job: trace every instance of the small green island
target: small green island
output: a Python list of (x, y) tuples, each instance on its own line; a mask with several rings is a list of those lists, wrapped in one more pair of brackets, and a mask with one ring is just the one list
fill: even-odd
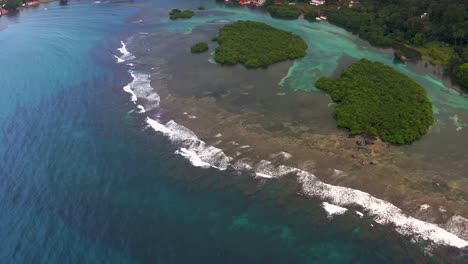
[(182, 10), (184, 11), (177, 9), (171, 9), (173, 10), (169, 13), (170, 19), (174, 20), (179, 19), (187, 19), (192, 17), (196, 14), (191, 10)]
[(279, 6), (271, 5), (266, 8), (272, 17), (284, 19), (289, 19), (293, 20), (294, 19), (298, 19), (301, 14), (301, 11), (295, 8), (290, 7), (281, 5), (282, 6)]
[(221, 64), (234, 65), (240, 63), (250, 68), (266, 67), (277, 62), (304, 57), (308, 47), (307, 43), (299, 36), (289, 32), (275, 28), (264, 23), (249, 21), (237, 21), (237, 22), (227, 25), (220, 29), (218, 37), (216, 39), (219, 44), (215, 52), (215, 61)]
[(433, 122), (432, 104), (427, 96), (425, 89), (407, 76), (390, 67), (378, 62), (372, 62), (366, 59), (361, 59), (344, 70), (338, 78), (322, 77), (316, 83), (316, 87), (329, 93), (333, 101), (337, 103), (335, 110), (338, 126), (349, 129), (351, 134), (367, 134), (379, 136), (383, 140), (391, 143), (400, 144), (410, 143), (422, 137)]
[(208, 43), (206, 42), (201, 42), (194, 44), (191, 48), (191, 52), (194, 53), (201, 53), (206, 52), (209, 48)]

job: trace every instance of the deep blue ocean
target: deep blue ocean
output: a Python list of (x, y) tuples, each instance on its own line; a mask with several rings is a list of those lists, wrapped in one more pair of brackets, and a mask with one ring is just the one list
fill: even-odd
[(67, 5), (45, 4), (0, 19), (0, 263), (303, 263), (424, 263), (438, 260), (424, 257), (418, 246), (384, 228), (369, 230), (366, 220), (356, 221), (345, 216), (329, 221), (317, 202), (281, 196), (282, 189), (287, 188), (279, 181), (259, 189), (253, 188), (249, 178), (209, 169), (194, 168), (185, 159), (174, 155), (171, 143), (145, 128), (145, 124), (128, 113), (134, 107), (122, 88), (131, 79), (124, 65), (116, 65), (114, 55), (122, 40), (138, 29), (133, 22), (144, 5), (157, 5), (158, 1), (138, 1), (97, 4), (92, 1), (72, 1)]

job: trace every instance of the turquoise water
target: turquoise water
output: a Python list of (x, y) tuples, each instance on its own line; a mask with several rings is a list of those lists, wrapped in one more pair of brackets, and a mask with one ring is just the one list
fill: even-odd
[[(131, 80), (125, 65), (116, 65), (114, 55), (121, 41), (141, 29), (135, 22), (144, 7), (157, 8), (162, 5), (186, 5), (188, 1), (95, 3), (91, 1), (72, 2), (67, 7), (52, 3), (23, 11), (16, 17), (1, 17), (3, 29), (0, 33), (0, 74), (2, 94), (0, 100), (0, 263), (302, 263), (411, 263), (437, 260), (425, 257), (418, 246), (384, 228), (370, 227), (370, 223), (350, 215), (328, 219), (318, 203), (294, 196), (282, 196), (288, 186), (281, 182), (263, 184), (264, 188), (256, 188), (260, 183), (252, 183), (250, 179), (227, 172), (192, 168), (187, 161), (173, 155), (173, 148), (167, 141), (144, 127), (143, 122), (130, 112), (134, 107), (121, 88)], [(209, 5), (212, 1), (199, 1)]]
[[(300, 19), (296, 21), (286, 21), (272, 18), (268, 13), (241, 8), (228, 8), (223, 5), (212, 6), (210, 11), (221, 12), (201, 16), (197, 16), (191, 19), (174, 23), (164, 19), (160, 22), (168, 22), (164, 25), (169, 31), (190, 34), (194, 28), (201, 27), (207, 23), (212, 23), (220, 19), (226, 19), (231, 21), (240, 20), (251, 20), (264, 22), (279, 28), (296, 33), (303, 37), (309, 44), (308, 54), (303, 58), (295, 61), (293, 65), (281, 81), (280, 85), (288, 89), (307, 91), (317, 91), (314, 84), (320, 77), (334, 75), (340, 66), (340, 61), (345, 55), (356, 59), (365, 58), (370, 60), (382, 62), (395, 68), (408, 75), (425, 87), (431, 100), (434, 104), (434, 111), (437, 115), (443, 112), (445, 121), (459, 111), (468, 112), (468, 95), (451, 85), (449, 81), (442, 81), (439, 76), (433, 74), (429, 71), (410, 63), (406, 64), (395, 64), (393, 58), (393, 53), (390, 49), (385, 51), (371, 46), (365, 41), (341, 28), (332, 25), (327, 22), (313, 23)], [(462, 121), (468, 123), (468, 119)], [(228, 15), (222, 13), (227, 11)]]

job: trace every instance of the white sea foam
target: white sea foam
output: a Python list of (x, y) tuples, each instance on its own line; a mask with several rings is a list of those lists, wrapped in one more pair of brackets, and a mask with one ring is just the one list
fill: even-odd
[(204, 161), (193, 151), (191, 151), (185, 148), (180, 148), (180, 150), (178, 150), (174, 153), (179, 154), (187, 158), (194, 166), (199, 167), (208, 168), (212, 166), (208, 163)]
[(270, 161), (262, 160), (255, 166), (254, 171), (256, 176), (266, 178), (277, 178), (285, 175), (289, 173), (297, 171), (297, 169), (295, 168), (290, 167), (282, 165), (281, 165), (277, 167), (273, 165)]
[(121, 48), (116, 49), (122, 54), (122, 56), (118, 58), (117, 62), (119, 62), (119, 63), (134, 59), (136, 59), (135, 58), (132, 53), (130, 53), (127, 49), (126, 45), (122, 40), (121, 43)]
[(439, 244), (447, 245), (462, 248), (468, 246), (468, 242), (445, 230), (433, 224), (422, 221), (406, 215), (399, 208), (388, 202), (374, 197), (367, 193), (357, 190), (345, 187), (335, 186), (321, 182), (313, 174), (303, 171), (298, 171), (298, 178), (302, 185), (304, 193), (313, 196), (322, 198), (328, 200), (336, 205), (345, 206), (359, 205), (364, 208), (369, 215), (373, 216), (375, 221), (380, 224), (393, 224), (398, 232), (404, 235), (413, 236)]
[(419, 210), (425, 210), (429, 209), (430, 205), (426, 204), (422, 204), (422, 206), (421, 204)]
[(465, 218), (459, 215), (453, 215), (447, 222), (444, 226), (448, 231), (461, 237), (466, 239), (468, 236), (468, 219)]
[(358, 216), (362, 218), (364, 215), (362, 212), (356, 211), (355, 212)]
[(337, 169), (333, 169), (333, 173), (332, 176), (337, 177), (346, 176), (346, 173), (342, 171)]
[(237, 170), (238, 171), (248, 171), (252, 170), (252, 162), (250, 160), (246, 159), (240, 159), (235, 162), (235, 163), (231, 165), (233, 169)]
[(138, 110), (139, 109), (138, 113), (145, 113), (146, 111), (146, 110), (143, 106), (139, 105), (137, 105)]
[(145, 109), (145, 112), (150, 111), (158, 107), (160, 102), (160, 97), (156, 92), (151, 85), (150, 75), (145, 73), (135, 72), (137, 71), (130, 70), (130, 73), (133, 79), (134, 80), (124, 87), (124, 90), (132, 94), (132, 102), (139, 102), (141, 106)]
[(119, 57), (115, 55), (114, 54), (115, 59), (116, 57), (117, 63), (121, 63), (126, 61), (124, 60)]
[(131, 101), (135, 103), (137, 101), (137, 97), (135, 93), (133, 91), (130, 86), (130, 84), (129, 84), (125, 86), (124, 85), (123, 90), (126, 92), (130, 94), (131, 94)]
[(274, 158), (281, 157), (286, 160), (291, 158), (292, 156), (291, 154), (283, 151), (270, 155), (271, 158)]
[(326, 211), (329, 216), (338, 215), (344, 214), (347, 210), (348, 209), (332, 204), (331, 204), (327, 202), (323, 202), (322, 205), (322, 206)]
[(224, 24), (232, 22), (231, 20), (225, 19), (218, 19), (220, 20), (215, 20), (211, 21), (211, 23)]
[(171, 141), (178, 145), (180, 148), (176, 153), (188, 158), (193, 165), (199, 167), (212, 167), (221, 170), (225, 170), (229, 166), (231, 158), (226, 155), (221, 149), (208, 145), (197, 137), (191, 130), (179, 124), (172, 120), (164, 124), (162, 124), (155, 120), (147, 117), (146, 121), (154, 130), (162, 133), (171, 139)]
[(456, 115), (450, 117), (450, 118), (453, 122), (454, 126), (456, 127), (456, 131), (460, 131), (464, 128), (468, 127), (468, 125), (464, 123), (462, 123), (458, 116), (458, 115), (454, 114)]

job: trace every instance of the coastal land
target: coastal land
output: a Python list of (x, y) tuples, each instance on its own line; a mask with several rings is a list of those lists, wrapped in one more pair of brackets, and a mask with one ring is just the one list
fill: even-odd
[(38, 5), (46, 3), (58, 1), (62, 4), (66, 4), (69, 0), (31, 0), (33, 1), (25, 0), (6, 0), (1, 2), (0, 12), (0, 16), (8, 14), (11, 12), (15, 12), (22, 8), (26, 8), (38, 6)]
[(405, 59), (416, 60), (421, 58), (433, 64), (442, 66), (446, 74), (450, 76), (453, 80), (466, 89), (468, 88), (468, 28), (466, 24), (467, 6), (466, 1), (458, 0), (451, 0), (443, 2), (433, 0), (424, 2), (416, 1), (404, 1), (384, 2), (376, 0), (363, 1), (355, 0), (344, 1), (330, 0), (325, 1), (321, 0), (308, 1), (302, 0), (268, 0), (261, 5), (274, 17), (285, 19), (298, 19), (302, 13), (305, 18), (314, 21), (328, 20), (329, 22), (345, 28), (376, 46), (385, 47), (391, 47), (403, 54)]

